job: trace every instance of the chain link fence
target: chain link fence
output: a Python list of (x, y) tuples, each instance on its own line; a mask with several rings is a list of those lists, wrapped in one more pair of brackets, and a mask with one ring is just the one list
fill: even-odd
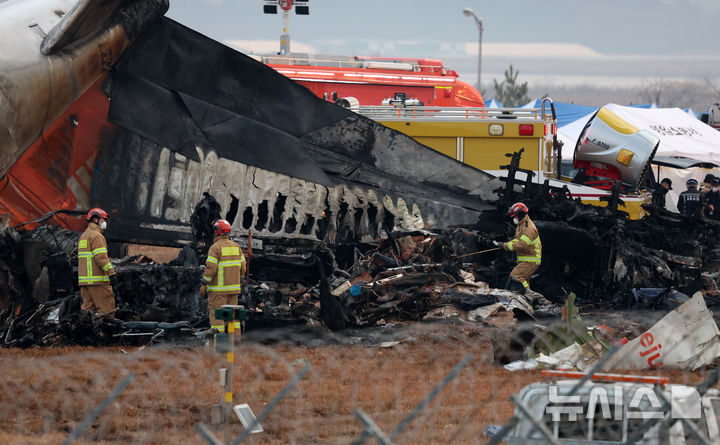
[[(508, 371), (501, 363), (542, 351), (541, 322), (516, 322), (512, 316), (497, 316), (481, 322), (470, 322), (461, 315), (429, 322), (380, 327), (330, 336), (306, 329), (260, 334), (252, 332), (235, 345), (232, 404), (248, 404), (262, 427), (262, 433), (249, 434), (237, 417), (230, 419), (230, 443), (303, 444), (314, 443), (503, 443), (562, 443), (571, 430), (563, 427), (568, 416), (556, 423), (541, 401), (523, 396), (522, 389), (533, 383), (554, 384), (537, 370)], [(211, 415), (214, 405), (225, 403), (225, 389), (220, 385), (219, 370), (226, 366), (226, 357), (209, 345), (166, 344), (104, 348), (0, 349), (0, 444), (122, 443), (145, 444), (186, 443), (190, 444), (223, 443), (223, 426)], [(712, 443), (718, 428), (716, 418), (690, 421), (672, 418), (664, 407), (662, 418), (644, 419), (651, 424), (619, 422), (619, 430), (580, 422), (572, 434), (588, 435), (589, 430), (597, 431), (594, 440), (614, 440), (618, 443), (684, 443), (663, 441), (661, 432), (677, 432), (682, 424), (687, 443)], [(712, 393), (718, 375), (712, 369), (693, 372), (654, 370), (631, 374), (668, 377), (670, 382), (696, 386), (701, 394)], [(640, 336), (654, 321), (635, 322), (608, 315), (606, 325), (614, 334), (606, 339), (613, 354), (620, 339)], [(600, 351), (585, 372), (593, 374), (610, 355)], [(664, 404), (671, 404), (661, 386), (647, 384)], [(660, 436), (657, 442), (649, 441), (647, 431)], [(575, 392), (560, 392), (562, 397), (573, 397)], [(578, 341), (573, 333), (564, 342)]]

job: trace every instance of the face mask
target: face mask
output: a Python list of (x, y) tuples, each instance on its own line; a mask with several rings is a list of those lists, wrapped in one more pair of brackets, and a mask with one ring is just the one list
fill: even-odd
[(513, 222), (517, 225), (519, 223), (519, 219), (517, 218), (513, 218)]
[(713, 187), (710, 189), (714, 192), (717, 192), (719, 188), (717, 187)]
[(107, 226), (107, 222), (105, 221), (101, 221), (99, 225), (99, 227), (103, 230), (105, 230)]

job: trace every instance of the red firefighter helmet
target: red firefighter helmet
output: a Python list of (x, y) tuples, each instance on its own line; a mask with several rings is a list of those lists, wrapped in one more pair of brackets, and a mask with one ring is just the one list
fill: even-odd
[(528, 207), (524, 203), (520, 202), (514, 204), (509, 208), (508, 213), (510, 217), (514, 218), (518, 217), (518, 219), (522, 219), (520, 216), (521, 213), (524, 218), (524, 214), (527, 214), (529, 211)]
[(109, 215), (103, 209), (99, 208), (92, 208), (88, 213), (85, 220), (90, 221), (96, 217), (105, 219), (109, 219)]
[(231, 226), (230, 224), (227, 220), (221, 219), (214, 221), (212, 225), (214, 230), (214, 234), (217, 235), (228, 234), (231, 230)]

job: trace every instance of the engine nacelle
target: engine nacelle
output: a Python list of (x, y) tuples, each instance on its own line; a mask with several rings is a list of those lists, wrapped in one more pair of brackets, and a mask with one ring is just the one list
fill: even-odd
[(611, 111), (603, 107), (596, 114), (588, 123), (579, 138), (575, 148), (573, 164), (575, 168), (587, 168), (589, 176), (591, 170), (605, 172), (604, 176), (617, 180), (625, 185), (633, 188), (637, 187), (642, 179), (646, 167), (653, 157), (661, 139), (648, 130), (640, 130)]

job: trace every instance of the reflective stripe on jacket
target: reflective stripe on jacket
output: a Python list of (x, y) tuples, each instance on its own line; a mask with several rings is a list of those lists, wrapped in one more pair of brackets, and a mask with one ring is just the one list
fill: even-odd
[(106, 241), (99, 226), (94, 223), (89, 223), (87, 229), (80, 237), (78, 244), (78, 282), (80, 286), (96, 285), (110, 282), (109, 277), (115, 274), (113, 267), (109, 259), (108, 254)]
[(677, 206), (678, 211), (682, 214), (690, 216), (697, 216), (699, 209), (701, 205), (701, 193), (695, 188), (687, 188), (689, 189), (681, 193), (678, 199)]
[(241, 290), (241, 281), (245, 271), (245, 258), (241, 249), (238, 244), (230, 240), (228, 235), (221, 235), (214, 238), (214, 243), (209, 250), (204, 274), (203, 281), (207, 283), (207, 291), (220, 295), (229, 294), (239, 294)]
[(517, 225), (514, 239), (502, 245), (505, 250), (517, 252), (517, 262), (531, 262), (540, 264), (541, 258), (542, 246), (537, 228), (527, 215)]

